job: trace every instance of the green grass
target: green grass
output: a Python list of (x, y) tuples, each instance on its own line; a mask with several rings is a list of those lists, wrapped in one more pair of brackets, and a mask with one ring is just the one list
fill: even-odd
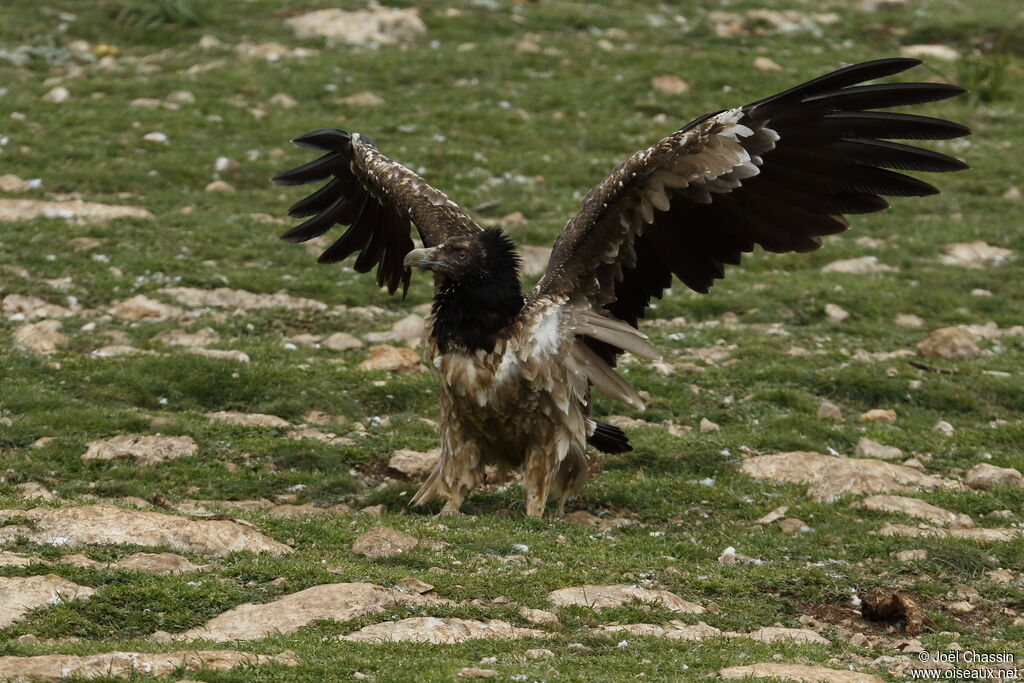
[[(0, 655), (177, 649), (146, 638), (153, 630), (180, 632), (242, 602), (261, 602), (320, 583), (421, 577), (459, 605), (429, 610), (430, 615), (505, 620), (525, 626), (518, 607), (550, 608), (545, 594), (566, 585), (645, 582), (721, 610), (698, 618), (726, 631), (799, 624), (799, 615), (846, 606), (852, 591), (916, 590), (938, 627), (920, 638), (934, 652), (954, 640), (967, 650), (1024, 652), (1023, 540), (982, 546), (967, 541), (881, 537), (874, 532), (886, 522), (917, 524), (906, 517), (808, 501), (802, 485), (758, 483), (737, 471), (742, 451), (833, 450), (850, 455), (861, 435), (923, 455), (930, 473), (956, 477), (979, 461), (1024, 470), (1024, 337), (981, 342), (986, 353), (974, 361), (925, 361), (939, 373), (912, 367), (905, 358), (863, 363), (853, 354), (911, 349), (934, 327), (995, 322), (1003, 329), (1024, 321), (1024, 264), (974, 271), (939, 264), (944, 244), (982, 240), (1024, 254), (1024, 204), (1001, 196), (1024, 183), (1019, 164), (1022, 60), (1019, 10), (1011, 0), (977, 3), (931, 0), (870, 14), (837, 2), (774, 1), (772, 8), (837, 13), (840, 20), (792, 35), (771, 29), (722, 39), (714, 32), (707, 3), (547, 2), (416, 3), (429, 33), (412, 47), (374, 49), (296, 40), (283, 20), (292, 13), (356, 2), (108, 2), (6, 0), (0, 30), (0, 163), (4, 172), (42, 180), (42, 188), (12, 197), (45, 199), (74, 192), (89, 201), (145, 206), (156, 217), (82, 226), (51, 218), (5, 224), (0, 239), (0, 296), (25, 293), (65, 306), (69, 296), (97, 313), (63, 320), (68, 344), (48, 358), (13, 348), (10, 337), (21, 322), (0, 318), (0, 450), (0, 508), (28, 509), (16, 485), (40, 481), (67, 503), (128, 496), (238, 500), (285, 495), (317, 504), (387, 505), (384, 520), (360, 515), (293, 520), (233, 511), (297, 550), (282, 559), (237, 553), (187, 577), (155, 577), (137, 572), (36, 565), (0, 570), (7, 577), (53, 572), (98, 591), (91, 601), (40, 609), (0, 633)], [(285, 349), (284, 336), (381, 331), (431, 297), (427, 279), (415, 277), (408, 299), (392, 298), (346, 266), (317, 266), (309, 250), (277, 241), (284, 228), (253, 214), (280, 216), (298, 194), (269, 184), (268, 177), (307, 158), (286, 142), (297, 133), (331, 125), (365, 133), (386, 153), (418, 171), (485, 223), (520, 210), (527, 221), (509, 230), (519, 243), (548, 246), (586, 191), (620, 160), (701, 113), (749, 102), (845, 63), (897, 54), (902, 44), (947, 43), (965, 56), (955, 64), (933, 61), (915, 74), (960, 80), (973, 94), (921, 110), (971, 125), (974, 137), (933, 147), (966, 158), (973, 170), (936, 178), (942, 196), (898, 201), (886, 213), (854, 217), (853, 229), (810, 255), (753, 254), (702, 298), (678, 285), (648, 316), (664, 322), (643, 327), (670, 362), (693, 362), (699, 371), (662, 377), (642, 363), (627, 366), (630, 383), (651, 395), (645, 414), (597, 397), (596, 411), (695, 427), (679, 438), (659, 428), (629, 429), (634, 453), (604, 457), (575, 507), (643, 523), (608, 533), (551, 519), (524, 519), (518, 486), (479, 491), (464, 506), (467, 517), (439, 520), (405, 505), (416, 485), (382, 478), (387, 458), (398, 448), (430, 449), (438, 437), (420, 418), (436, 418), (436, 380), (427, 373), (395, 376), (358, 370), (366, 350)], [(357, 670), (385, 680), (455, 680), (456, 671), (493, 655), (504, 680), (597, 681), (706, 679), (722, 667), (773, 659), (855, 667), (898, 681), (885, 667), (856, 660), (895, 654), (896, 633), (885, 647), (859, 648), (832, 625), (830, 646), (769, 644), (723, 638), (697, 643), (638, 637), (602, 638), (589, 631), (609, 621), (663, 623), (674, 617), (662, 608), (634, 605), (599, 613), (574, 607), (557, 610), (563, 624), (524, 642), (473, 641), (455, 646), (339, 644), (334, 637), (380, 620), (427, 613), (405, 607), (347, 622), (323, 622), (238, 646), (256, 652), (296, 651), (301, 666), (185, 675), (210, 681), (347, 680)], [(131, 323), (99, 317), (113, 302), (171, 286), (226, 287), (312, 298), (334, 307), (381, 306), (383, 313), (207, 310), (190, 322)], [(87, 442), (121, 433), (157, 433), (194, 437), (200, 454), (153, 467), (81, 461)], [(234, 427), (203, 417), (216, 410), (271, 413), (298, 425), (311, 409), (364, 423), (368, 433), (343, 446), (288, 440), (283, 429)], [(979, 526), (1021, 525), (1024, 488), (915, 493), (933, 504), (971, 515)], [(220, 347), (249, 353), (249, 365), (191, 356), (153, 340), (158, 333), (179, 327), (216, 330)], [(352, 556), (351, 540), (381, 522), (420, 539), (413, 552), (377, 562)], [(72, 551), (111, 561), (142, 548), (94, 546), (67, 550), (18, 541), (4, 548), (52, 559)], [(316, 56), (270, 60), (241, 58), (233, 48), (242, 41), (317, 49)], [(821, 274), (832, 260), (867, 255), (900, 270), (876, 275)], [(793, 536), (753, 521), (780, 504), (814, 530)], [(70, 49), (75, 39), (114, 46), (119, 71), (104, 70)], [(959, 584), (980, 591), (978, 610), (959, 619), (941, 607)], [(162, 98), (173, 90), (190, 90), (197, 100), (176, 109), (127, 107), (136, 98)], [(692, 86), (685, 95), (666, 96), (650, 88), (652, 75), (676, 73)], [(237, 188), (234, 195), (205, 193), (219, 155), (240, 163), (219, 176)], [(111, 343), (129, 344), (161, 355), (96, 359), (89, 352)], [(733, 347), (727, 361), (707, 366), (692, 351), (719, 343)], [(855, 418), (870, 408), (895, 408), (895, 424), (866, 426)], [(727, 545), (766, 564), (721, 566), (716, 558)], [(386, 101), (376, 108), (339, 104), (336, 99), (370, 90)], [(847, 419), (837, 423), (815, 417), (822, 399), (838, 404)], [(1016, 584), (996, 586), (984, 573), (1000, 566), (1017, 571)], [(902, 564), (889, 555), (908, 548), (926, 548), (928, 559)], [(835, 302), (852, 315), (842, 324), (826, 319), (824, 305)], [(39, 99), (58, 82), (72, 99), (56, 105)], [(925, 319), (922, 330), (892, 324), (899, 312)], [(761, 54), (784, 66), (781, 74), (752, 69)], [(506, 562), (515, 542), (531, 547), (525, 564)], [(300, 102), (290, 110), (268, 103), (280, 91)], [(530, 647), (550, 648), (555, 660), (526, 660)], [(930, 431), (941, 418), (957, 428), (951, 439)], [(101, 246), (76, 252), (72, 237), (96, 238)], [(716, 435), (695, 430), (702, 416), (722, 426)], [(515, 51), (525, 34), (533, 35), (540, 52)], [(739, 14), (760, 4), (741, 0), (722, 8)], [(218, 60), (224, 65), (195, 75), (188, 67)], [(167, 145), (142, 141), (152, 130), (167, 134)], [(221, 47), (197, 47), (204, 33), (218, 37)], [(743, 325), (710, 325), (729, 313)], [(780, 322), (785, 336), (755, 329)], [(54, 641), (16, 643), (23, 633)], [(814, 353), (803, 358), (786, 353), (794, 345)]]

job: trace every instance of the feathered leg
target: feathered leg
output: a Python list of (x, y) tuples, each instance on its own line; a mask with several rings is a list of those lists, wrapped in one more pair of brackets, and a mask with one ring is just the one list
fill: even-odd
[(561, 517), (564, 513), (565, 504), (569, 498), (573, 498), (578, 495), (588, 477), (588, 464), (583, 446), (574, 443), (566, 457), (561, 464), (554, 481), (553, 492), (558, 496), (557, 501), (556, 515)]
[(523, 465), (523, 486), (526, 504), (526, 515), (533, 517), (539, 517), (543, 516), (550, 489), (558, 467), (558, 463), (550, 449), (550, 443), (543, 439), (532, 442), (527, 448)]
[(442, 436), (442, 452), (435, 468), (411, 501), (411, 505), (420, 505), (438, 497), (445, 501), (440, 514), (445, 515), (458, 514), (462, 503), (472, 490), (480, 484), (483, 471), (479, 449), (474, 440), (459, 440), (450, 428), (445, 430)]

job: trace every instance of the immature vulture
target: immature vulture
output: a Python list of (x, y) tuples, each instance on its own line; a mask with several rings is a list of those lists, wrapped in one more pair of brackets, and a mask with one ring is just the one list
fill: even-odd
[[(542, 516), (549, 494), (557, 496), (559, 512), (587, 478), (586, 443), (611, 454), (631, 450), (624, 433), (591, 417), (591, 386), (635, 408), (643, 407), (639, 395), (612, 368), (622, 351), (653, 359), (659, 356), (636, 326), (653, 297), (660, 297), (675, 276), (701, 294), (757, 244), (771, 252), (807, 252), (821, 247), (821, 236), (839, 233), (849, 226), (842, 214), (876, 212), (889, 206), (880, 196), (925, 196), (939, 191), (927, 183), (887, 169), (942, 172), (967, 168), (961, 160), (888, 139), (950, 139), (970, 134), (967, 127), (941, 119), (875, 110), (942, 100), (965, 92), (957, 86), (937, 83), (861, 83), (902, 72), (920, 63), (913, 59), (883, 59), (850, 66), (748, 105), (702, 116), (621, 163), (583, 199), (581, 209), (556, 238), (546, 273), (530, 293), (521, 293), (516, 248), (499, 229), (484, 230), (459, 207), (413, 172), (386, 157), (360, 135), (330, 128), (296, 137), (295, 144), (327, 151), (319, 159), (274, 177), (276, 182), (289, 185), (328, 180), (324, 186), (289, 209), (290, 216), (311, 217), (281, 237), (298, 243), (323, 234), (337, 223), (350, 226), (317, 260), (332, 264), (357, 253), (354, 270), (365, 273), (375, 267), (378, 286), (407, 291), (412, 267), (433, 270), (435, 290), (424, 355), (441, 380), (441, 459), (412, 502), (442, 498), (444, 512), (453, 514), (482, 479), (485, 465), (522, 468), (527, 515)], [(424, 248), (414, 248), (409, 223), (416, 225)]]

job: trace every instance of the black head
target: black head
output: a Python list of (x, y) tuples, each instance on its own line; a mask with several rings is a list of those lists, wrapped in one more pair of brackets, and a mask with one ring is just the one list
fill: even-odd
[(483, 349), (489, 352), (493, 349), (497, 338), (509, 327), (522, 308), (523, 302), (519, 279), (519, 260), (514, 244), (500, 229), (488, 229), (473, 235), (455, 237), (435, 247), (409, 251), (404, 262), (405, 266), (433, 270), (438, 277), (433, 306), (435, 317), (433, 332), (441, 352), (447, 352), (452, 343), (470, 350)]
[(494, 279), (503, 280), (514, 278), (518, 287), (519, 260), (514, 244), (499, 228), (485, 230), (472, 235), (454, 237), (435, 247), (412, 250), (405, 256), (404, 266), (431, 270), (442, 276), (444, 281), (451, 284), (470, 284)]

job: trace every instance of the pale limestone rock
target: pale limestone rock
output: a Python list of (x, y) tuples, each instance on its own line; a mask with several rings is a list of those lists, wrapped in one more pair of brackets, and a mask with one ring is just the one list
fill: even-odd
[(430, 584), (413, 577), (406, 577), (395, 583), (395, 588), (405, 593), (417, 594), (418, 595), (429, 594), (433, 592), (435, 587)]
[(1012, 468), (1005, 468), (991, 465), (987, 463), (979, 463), (971, 468), (965, 475), (964, 482), (967, 486), (973, 489), (984, 490), (1001, 486), (1024, 486), (1024, 477), (1019, 470)]
[(949, 526), (959, 528), (968, 528), (973, 527), (973, 522), (969, 516), (949, 511), (916, 498), (890, 495), (875, 495), (850, 504), (853, 506), (871, 510), (902, 513), (906, 515), (920, 518), (941, 526)]
[(270, 602), (256, 604), (246, 603), (233, 608), (217, 616), (202, 626), (193, 628), (175, 637), (183, 640), (204, 639), (220, 642), (257, 639), (273, 633), (290, 633), (316, 620), (345, 621), (371, 613), (386, 610), (400, 605), (419, 606), (444, 604), (448, 602), (435, 597), (406, 593), (374, 584), (358, 582), (319, 585), (278, 598)]
[(416, 480), (426, 478), (434, 468), (440, 457), (440, 448), (435, 448), (425, 453), (407, 449), (401, 449), (394, 452), (388, 463), (388, 467)]
[(557, 606), (581, 605), (595, 609), (620, 606), (633, 602), (659, 603), (671, 611), (689, 614), (702, 614), (706, 610), (698, 604), (687, 601), (668, 591), (646, 589), (635, 586), (621, 585), (590, 585), (562, 588), (549, 593), (548, 599)]
[(43, 485), (37, 482), (26, 482), (17, 485), (21, 498), (30, 499), (37, 498), (48, 501), (56, 499), (56, 496)]
[(0, 628), (6, 628), (19, 619), (31, 609), (49, 604), (57, 604), (77, 599), (87, 599), (95, 593), (93, 589), (73, 583), (53, 574), (25, 577), (0, 577)]
[(556, 625), (560, 623), (558, 616), (551, 612), (544, 610), (525, 607), (521, 607), (519, 611), (520, 616), (531, 623), (540, 624)]
[(63, 103), (69, 100), (71, 96), (67, 88), (58, 85), (43, 95), (40, 99), (45, 102), (58, 104)]
[(950, 423), (940, 420), (932, 427), (932, 432), (941, 436), (950, 437), (955, 434), (955, 429)]
[(915, 328), (919, 328), (924, 326), (925, 322), (921, 317), (913, 314), (898, 314), (894, 319), (894, 323), (902, 327)]
[(926, 549), (909, 549), (907, 550), (900, 551), (890, 554), (896, 559), (901, 562), (907, 563), (915, 561), (922, 561), (927, 559), (928, 554)]
[(678, 76), (671, 74), (654, 75), (650, 81), (651, 87), (659, 92), (669, 95), (679, 95), (684, 94), (690, 90), (690, 85)]
[(218, 421), (239, 426), (282, 427), (291, 427), (290, 423), (282, 418), (273, 415), (254, 413), (245, 413), (233, 411), (219, 411), (204, 414), (207, 418)]
[(827, 303), (824, 309), (825, 315), (830, 322), (841, 322), (847, 319), (850, 314), (839, 306), (832, 303)]
[(34, 323), (26, 323), (18, 327), (12, 335), (14, 345), (35, 353), (46, 355), (56, 352), (58, 347), (67, 343), (68, 338), (59, 331), (63, 325), (60, 321), (47, 319)]
[(3, 301), (0, 305), (3, 315), (9, 318), (20, 316), (24, 320), (32, 320), (42, 318), (65, 318), (73, 316), (75, 312), (68, 308), (50, 303), (38, 297), (15, 294), (9, 294), (3, 298)]
[(612, 635), (619, 638), (623, 634), (629, 634), (639, 636), (650, 636), (689, 641), (698, 641), (723, 635), (719, 629), (700, 621), (696, 624), (690, 624), (677, 620), (672, 620), (665, 626), (643, 623), (602, 625), (592, 632), (596, 635)]
[(499, 676), (499, 671), (494, 669), (488, 669), (477, 667), (464, 667), (458, 671), (457, 676), (460, 678), (495, 678)]
[(876, 256), (866, 256), (862, 257), (837, 260), (822, 267), (821, 272), (828, 273), (860, 274), (875, 273), (897, 272), (898, 268), (881, 263), (878, 260)]
[(339, 332), (331, 335), (326, 338), (321, 342), (321, 346), (330, 350), (337, 351), (345, 351), (362, 347), (363, 343), (360, 339), (350, 334), (343, 332)]
[(522, 265), (522, 271), (524, 275), (529, 276), (541, 275), (546, 271), (548, 263), (550, 259), (551, 251), (551, 247), (545, 247), (526, 245), (521, 245), (518, 249)]
[(77, 200), (59, 201), (48, 201), (29, 199), (0, 199), (0, 221), (29, 221), (39, 218), (61, 218), (87, 224), (104, 224), (114, 219), (123, 218), (134, 218), (151, 219), (155, 216), (143, 207), (108, 205)]
[(174, 437), (158, 435), (120, 435), (111, 438), (98, 440), (89, 443), (87, 451), (80, 457), (84, 460), (132, 460), (139, 465), (152, 465), (183, 457), (195, 456), (198, 451), (198, 444), (189, 436)]
[(830, 644), (830, 641), (812, 630), (808, 629), (777, 627), (762, 627), (745, 635), (751, 639), (767, 643), (779, 642), (810, 643)]
[(228, 288), (217, 288), (210, 290), (187, 287), (170, 287), (158, 291), (172, 297), (182, 305), (196, 308), (201, 307), (255, 309), (284, 308), (300, 310), (305, 309), (323, 311), (327, 309), (327, 305), (322, 302), (309, 299), (294, 297), (283, 293), (267, 294), (258, 294), (244, 290), (235, 290)]
[(818, 408), (817, 415), (819, 418), (828, 419), (832, 419), (842, 421), (843, 419), (842, 413), (839, 407), (828, 401), (822, 401)]
[(169, 93), (164, 97), (165, 101), (174, 104), (194, 104), (196, 101), (196, 97), (191, 91), (185, 90), (176, 90)]
[(360, 363), (359, 368), (366, 371), (382, 370), (398, 374), (410, 372), (418, 372), (420, 368), (420, 355), (411, 349), (382, 344), (371, 347), (369, 357)]
[(337, 9), (327, 9), (310, 12), (289, 18), (286, 22), (298, 38), (324, 37), (329, 45), (344, 43), (359, 45), (396, 45), (413, 43), (426, 32), (427, 28), (415, 8), (398, 9), (376, 6), (366, 10), (348, 11)]
[(894, 409), (871, 409), (862, 414), (858, 420), (871, 423), (890, 423), (897, 421), (897, 415)]
[(18, 192), (22, 192), (30, 189), (29, 183), (17, 175), (11, 174), (0, 175), (0, 191), (11, 193)]
[(754, 68), (760, 71), (769, 72), (780, 72), (784, 70), (781, 66), (771, 59), (763, 56), (759, 56), (754, 59), (753, 64)]
[(939, 44), (917, 44), (915, 45), (907, 45), (900, 48), (901, 55), (905, 57), (911, 57), (925, 59), (933, 59), (943, 61), (957, 61), (960, 57), (960, 53), (955, 49), (947, 45)]
[(809, 526), (801, 520), (794, 518), (785, 518), (778, 521), (777, 525), (780, 530), (785, 533), (805, 533), (811, 530)]
[(204, 569), (204, 566), (194, 564), (185, 557), (172, 553), (147, 553), (142, 552), (133, 554), (111, 563), (110, 567), (116, 569), (127, 569), (146, 572), (161, 575), (176, 575)]
[(142, 139), (145, 141), (150, 142), (161, 144), (166, 144), (169, 140), (168, 136), (164, 132), (154, 131), (143, 135)]
[(844, 669), (833, 669), (820, 666), (814, 666), (776, 662), (763, 662), (750, 665), (733, 666), (720, 669), (718, 675), (725, 680), (752, 678), (767, 678), (808, 683), (884, 683), (883, 679), (877, 676)]
[(720, 426), (706, 418), (702, 418), (699, 424), (699, 431), (702, 433), (720, 433)]
[(236, 190), (234, 186), (227, 182), (222, 180), (214, 180), (206, 185), (204, 189), (207, 193), (223, 194), (228, 195), (232, 195), (236, 193)]
[(748, 458), (741, 465), (741, 471), (755, 478), (809, 484), (807, 495), (813, 500), (820, 502), (831, 502), (844, 496), (864, 493), (895, 492), (910, 491), (911, 487), (938, 488), (960, 488), (958, 483), (944, 478), (928, 475), (907, 467), (871, 459), (848, 458), (836, 457), (813, 452), (789, 452)]
[(298, 102), (294, 98), (287, 94), (282, 92), (278, 92), (269, 99), (269, 104), (287, 109), (290, 109), (298, 106)]
[(26, 567), (34, 563), (44, 563), (41, 559), (23, 555), (6, 551), (0, 551), (0, 567)]
[(222, 556), (235, 551), (266, 552), (276, 555), (292, 552), (291, 548), (266, 536), (248, 523), (225, 520), (194, 520), (159, 512), (121, 508), (109, 505), (87, 505), (67, 508), (36, 508), (29, 510), (0, 510), (0, 520), (20, 516), (25, 517), (32, 526), (9, 525), (0, 527), (0, 543), (23, 537), (35, 542), (58, 546), (88, 544), (130, 544), (148, 546), (167, 546), (178, 551), (210, 556)]
[(491, 620), (487, 622), (455, 618), (415, 617), (394, 621), (389, 621), (371, 625), (340, 638), (342, 640), (353, 642), (426, 642), (436, 644), (456, 643), (481, 638), (507, 640), (525, 637), (541, 637), (545, 632), (535, 629), (517, 627), (500, 620)]
[(337, 103), (342, 105), (363, 106), (379, 106), (384, 104), (385, 100), (381, 97), (370, 91), (362, 91), (336, 100)]
[(999, 542), (1004, 542), (1024, 537), (1024, 529), (1008, 528), (938, 528), (923, 526), (911, 526), (895, 524), (886, 524), (878, 533), (884, 536), (900, 536), (913, 538), (924, 537), (944, 538), (949, 537), (976, 541), (980, 543)]
[(25, 679), (51, 681), (60, 681), (72, 676), (87, 678), (101, 677), (136, 678), (142, 671), (148, 676), (169, 677), (181, 668), (191, 672), (206, 671), (225, 671), (243, 666), (255, 666), (273, 664), (295, 666), (300, 662), (292, 652), (285, 651), (277, 655), (264, 655), (225, 650), (190, 650), (163, 653), (137, 652), (108, 652), (90, 655), (64, 655), (6, 656), (0, 657), (0, 680), (20, 680)]
[(136, 321), (140, 320), (153, 321), (161, 321), (179, 317), (183, 311), (178, 307), (158, 301), (142, 295), (138, 295), (129, 299), (117, 302), (110, 307), (109, 313), (119, 319)]
[(145, 350), (135, 347), (127, 345), (109, 345), (93, 350), (90, 355), (96, 358), (108, 358), (132, 355), (156, 355), (156, 352), (149, 350)]
[(210, 358), (216, 360), (223, 360), (244, 363), (250, 363), (250, 356), (244, 352), (236, 350), (210, 349), (202, 347), (189, 347), (184, 350), (190, 354)]
[(757, 520), (755, 521), (760, 524), (767, 524), (778, 521), (784, 517), (789, 510), (789, 506), (781, 506), (774, 509)]
[(175, 346), (191, 348), (192, 347), (202, 347), (219, 342), (221, 337), (211, 328), (205, 328), (193, 333), (182, 329), (167, 330), (159, 333), (153, 337), (153, 341), (157, 341), (170, 346)]
[(976, 358), (980, 352), (974, 335), (963, 329), (955, 327), (947, 327), (937, 329), (929, 333), (924, 340), (916, 346), (924, 358), (936, 359), (967, 360)]
[(1017, 258), (1016, 253), (1009, 249), (993, 246), (981, 241), (967, 243), (955, 243), (946, 245), (947, 253), (940, 258), (940, 262), (946, 265), (962, 266), (972, 268), (983, 268), (1000, 266)]
[(388, 527), (375, 527), (359, 537), (352, 543), (352, 550), (355, 555), (372, 558), (388, 557), (411, 550), (418, 545), (418, 541), (413, 537)]
[(864, 457), (877, 458), (885, 460), (891, 460), (898, 459), (903, 457), (903, 453), (900, 448), (881, 444), (867, 437), (861, 437), (856, 446), (855, 451), (855, 455), (859, 457)]

